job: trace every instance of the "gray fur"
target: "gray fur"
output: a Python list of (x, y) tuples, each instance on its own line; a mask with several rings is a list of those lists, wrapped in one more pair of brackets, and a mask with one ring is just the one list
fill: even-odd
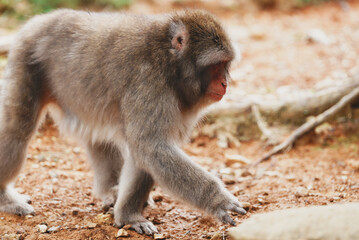
[(10, 52), (5, 75), (6, 84), (1, 90), (0, 161), (0, 210), (21, 215), (32, 213), (33, 209), (24, 198), (13, 190), (10, 183), (14, 181), (24, 162), (27, 145), (37, 126), (41, 115), (49, 109), (61, 130), (77, 136), (87, 147), (91, 164), (95, 172), (94, 193), (104, 201), (105, 209), (114, 204), (115, 221), (117, 225), (130, 224), (137, 232), (149, 234), (157, 232), (156, 227), (142, 216), (142, 210), (154, 182), (179, 198), (215, 216), (224, 222), (234, 224), (227, 211), (245, 213), (237, 199), (225, 189), (220, 181), (191, 160), (179, 147), (186, 138), (199, 117), (202, 109), (214, 102), (206, 95), (210, 82), (206, 64), (215, 64), (222, 61), (230, 62), (234, 56), (232, 47), (218, 22), (209, 13), (193, 10), (166, 15), (150, 16), (139, 16), (124, 14), (93, 13), (69, 10), (59, 10), (52, 13), (34, 17), (21, 29)]

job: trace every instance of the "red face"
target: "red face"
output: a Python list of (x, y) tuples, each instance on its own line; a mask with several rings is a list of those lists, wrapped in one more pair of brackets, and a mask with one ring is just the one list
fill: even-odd
[(227, 63), (224, 62), (217, 64), (210, 67), (210, 72), (211, 80), (209, 86), (208, 85), (207, 95), (211, 100), (216, 101), (220, 101), (223, 97), (225, 95), (227, 86), (226, 69), (226, 64)]

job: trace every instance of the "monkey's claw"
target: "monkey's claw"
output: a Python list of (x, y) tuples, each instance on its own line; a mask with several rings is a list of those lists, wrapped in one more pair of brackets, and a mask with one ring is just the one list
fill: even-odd
[(233, 226), (237, 225), (236, 224), (234, 220), (227, 214), (222, 217), (222, 222), (226, 224), (228, 223), (232, 225)]
[(215, 216), (222, 222), (226, 224), (228, 223), (234, 226), (236, 225), (235, 221), (231, 218), (227, 212), (228, 211), (235, 212), (240, 214), (243, 215), (247, 213), (245, 209), (242, 206), (234, 197), (230, 197), (230, 200), (226, 200), (224, 203), (220, 204), (216, 211)]
[(140, 217), (136, 217), (132, 218), (132, 220), (129, 219), (120, 221), (116, 221), (115, 226), (122, 228), (124, 225), (129, 224), (132, 226), (130, 228), (134, 230), (140, 234), (153, 235), (154, 233), (158, 233), (158, 232), (157, 228), (153, 225), (154, 224), (141, 216)]
[(153, 235), (154, 233), (158, 233), (158, 231), (156, 227), (149, 221), (145, 221), (147, 222), (138, 222), (131, 224), (131, 229), (133, 229), (137, 232), (141, 234), (145, 233), (147, 235)]
[(233, 206), (231, 206), (233, 207), (229, 209), (230, 211), (238, 213), (242, 215), (244, 215), (248, 212), (243, 208), (235, 205)]

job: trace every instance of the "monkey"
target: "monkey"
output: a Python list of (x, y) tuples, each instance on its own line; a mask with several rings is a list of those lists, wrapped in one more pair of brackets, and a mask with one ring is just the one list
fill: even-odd
[(127, 13), (98, 13), (61, 9), (53, 12), (33, 17), (19, 32), (10, 50), (4, 76), (5, 83), (1, 90), (0, 111), (0, 211), (21, 215), (34, 214), (34, 209), (28, 202), (28, 198), (16, 192), (12, 186), (15, 179), (24, 163), (28, 144), (45, 113), (49, 112), (61, 131), (75, 136), (85, 146), (94, 175), (94, 194), (103, 201), (105, 207), (113, 206), (115, 224), (120, 227), (128, 223), (136, 232), (150, 235), (158, 232), (157, 228), (142, 215), (143, 208), (155, 183), (177, 198), (217, 218), (224, 223), (235, 224), (228, 212), (246, 213), (241, 204), (224, 186), (220, 180), (206, 171), (188, 157), (181, 148), (207, 107), (221, 100), (226, 93), (229, 81), (229, 67), (235, 56), (232, 44), (219, 21), (211, 14), (203, 10), (186, 10), (160, 15), (139, 15)]

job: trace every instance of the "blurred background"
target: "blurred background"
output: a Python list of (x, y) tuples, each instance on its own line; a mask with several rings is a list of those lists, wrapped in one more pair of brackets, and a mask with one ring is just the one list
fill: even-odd
[[(58, 8), (66, 8), (81, 9), (97, 11), (110, 11), (127, 10), (139, 12), (161, 12), (186, 7), (191, 7), (204, 8), (216, 12), (225, 12), (229, 13), (238, 12), (247, 12), (258, 11), (264, 9), (273, 9), (288, 10), (299, 9), (311, 5), (317, 5), (330, 0), (225, 0), (221, 1), (211, 0), (129, 0), (45, 0), (1, 0), (0, 3), (1, 25), (6, 27), (5, 23), (7, 22), (9, 17), (20, 21), (25, 20), (35, 14), (45, 13)], [(345, 1), (336, 0), (341, 4), (346, 5)]]

